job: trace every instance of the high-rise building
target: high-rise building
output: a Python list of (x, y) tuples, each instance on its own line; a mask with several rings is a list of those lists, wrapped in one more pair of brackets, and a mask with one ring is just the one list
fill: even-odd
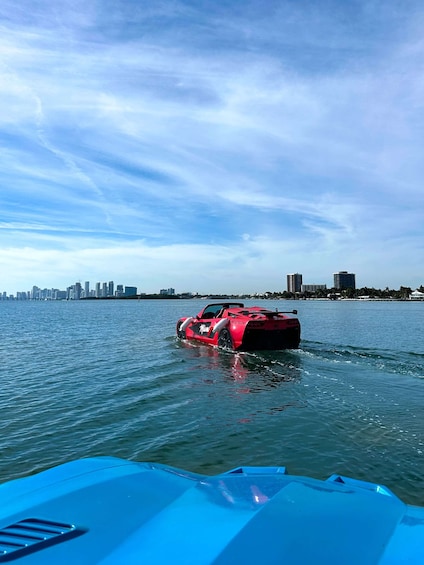
[(302, 274), (296, 273), (292, 274), (288, 274), (287, 277), (287, 291), (293, 293), (299, 292), (301, 291), (302, 281)]
[(85, 298), (88, 298), (90, 295), (90, 283), (89, 281), (85, 281), (84, 288), (84, 294)]
[(108, 296), (113, 297), (114, 295), (114, 281), (109, 281), (108, 286)]
[(100, 298), (101, 296), (101, 283), (99, 282), (97, 282), (95, 286), (95, 296), (96, 298)]
[(31, 299), (34, 300), (39, 300), (40, 298), (40, 294), (41, 290), (39, 287), (35, 286), (32, 287), (31, 295)]
[(355, 274), (344, 271), (339, 271), (338, 273), (334, 273), (334, 288), (340, 290), (345, 290), (349, 288), (355, 289), (356, 287)]
[(80, 300), (81, 297), (82, 287), (80, 282), (76, 282), (74, 286), (74, 299), (76, 300)]

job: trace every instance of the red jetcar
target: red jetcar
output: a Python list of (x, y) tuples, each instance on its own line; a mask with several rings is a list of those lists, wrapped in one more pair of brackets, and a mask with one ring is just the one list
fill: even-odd
[(300, 325), (296, 310), (289, 312), (281, 312), (260, 307), (246, 307), (241, 303), (226, 302), (209, 304), (195, 317), (181, 318), (177, 323), (176, 329), (178, 338), (192, 340), (206, 344), (221, 347), (226, 349), (243, 351), (293, 349), (298, 348), (300, 340)]

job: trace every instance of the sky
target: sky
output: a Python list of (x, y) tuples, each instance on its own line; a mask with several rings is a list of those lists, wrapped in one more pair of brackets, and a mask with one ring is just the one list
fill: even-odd
[(343, 270), (355, 273), (357, 287), (418, 287), (424, 283), (424, 7), (421, 1), (217, 0), (2, 0), (0, 7), (0, 292), (28, 291), (34, 286), (63, 289), (79, 281), (104, 282), (136, 286), (141, 293), (173, 287), (177, 293), (257, 293), (285, 291), (287, 273), (302, 272), (304, 284), (333, 284), (333, 273)]

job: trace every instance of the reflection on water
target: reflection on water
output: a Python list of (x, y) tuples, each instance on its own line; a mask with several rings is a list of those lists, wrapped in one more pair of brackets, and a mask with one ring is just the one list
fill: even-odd
[(232, 352), (224, 351), (214, 347), (196, 344), (188, 341), (180, 341), (180, 347), (185, 348), (190, 352), (191, 359), (201, 358), (210, 360), (208, 369), (218, 370), (223, 375), (224, 379), (229, 379), (233, 382), (246, 385), (242, 391), (246, 393), (257, 392), (270, 388), (275, 388), (285, 383), (300, 380), (302, 369), (302, 359), (297, 353), (288, 350), (268, 352)]

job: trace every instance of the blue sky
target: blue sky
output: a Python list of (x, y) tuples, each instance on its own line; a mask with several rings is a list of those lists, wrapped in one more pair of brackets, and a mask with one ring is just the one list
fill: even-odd
[(2, 0), (0, 7), (0, 291), (27, 291), (32, 286), (64, 288), (78, 281), (106, 281), (137, 286), (142, 293), (172, 287), (178, 292), (266, 292), (286, 289), (286, 273), (301, 272), (305, 283), (333, 285), (333, 273), (344, 269), (357, 274), (357, 286), (398, 287), (424, 285), (424, 5), (417, 1), (208, 1), (59, 0), (19, 1)]

